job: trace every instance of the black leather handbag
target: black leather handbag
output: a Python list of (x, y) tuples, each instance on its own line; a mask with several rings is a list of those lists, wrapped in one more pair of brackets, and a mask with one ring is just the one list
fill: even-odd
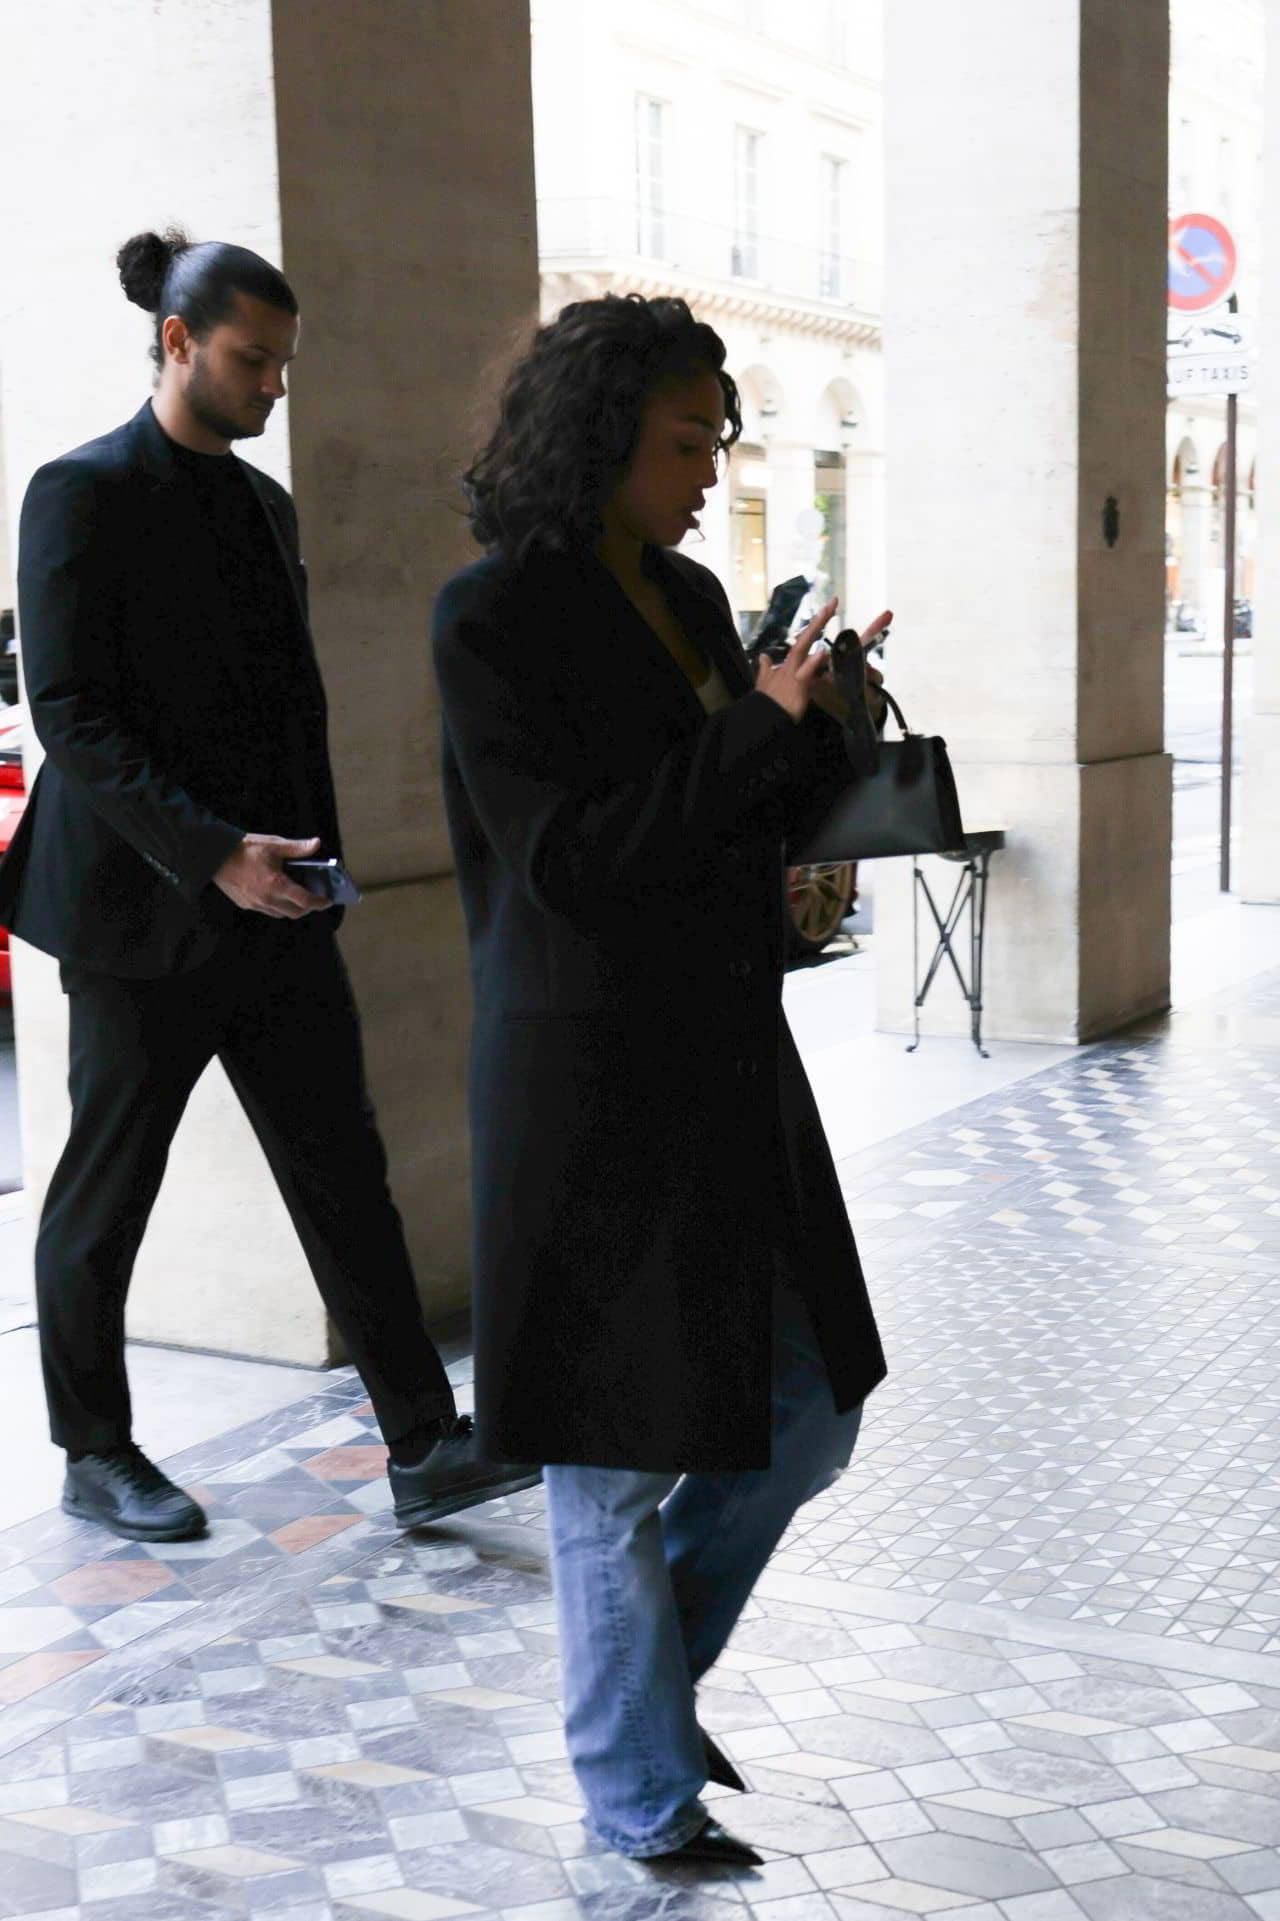
[(903, 733), (902, 741), (881, 741), (876, 769), (851, 780), (802, 852), (788, 855), (789, 865), (813, 865), (922, 854), (962, 852), (965, 836), (953, 773), (943, 738), (910, 732), (896, 700), (881, 690)]

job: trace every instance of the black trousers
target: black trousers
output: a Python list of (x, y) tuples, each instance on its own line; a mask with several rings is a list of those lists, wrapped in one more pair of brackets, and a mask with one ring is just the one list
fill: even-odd
[(170, 1146), (191, 1092), (211, 1058), (219, 1058), (263, 1147), (325, 1303), (361, 1376), (388, 1442), (455, 1408), (452, 1391), (423, 1319), (399, 1216), (388, 1191), (386, 1158), (366, 1089), (358, 1018), (346, 972), (332, 934), (321, 924), (245, 916), (205, 966), (161, 979), (125, 979), (62, 968), (70, 1008), (71, 1132), (49, 1188), (36, 1243), (36, 1272), (42, 1357), (53, 1442), (73, 1452), (102, 1452), (131, 1438), (131, 1413), (124, 1354), (124, 1311), (135, 1258), (162, 1179)]

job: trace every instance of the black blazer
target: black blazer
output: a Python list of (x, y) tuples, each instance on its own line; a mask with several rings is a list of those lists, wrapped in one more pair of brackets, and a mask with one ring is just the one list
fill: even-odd
[[(0, 869), (0, 925), (73, 966), (121, 976), (158, 977), (206, 960), (237, 912), (210, 880), (245, 832), (264, 824), (222, 818), (207, 799), (225, 791), (253, 689), (245, 664), (229, 658), (215, 609), (222, 605), (212, 541), (148, 400), (128, 423), (40, 468), (27, 489), (20, 522), (18, 580), (23, 667), (32, 722), (46, 753), (22, 821)], [(324, 851), (339, 852), (338, 827), (325, 736), (325, 700), (307, 624), (306, 589), (292, 500), (274, 480), (243, 462), (275, 538), (297, 616), (299, 738), (310, 763), (308, 786), (319, 798)]]
[(602, 565), (590, 556), (484, 560), (448, 582), (435, 607), (434, 652), (444, 714), (444, 790), (470, 941), (475, 995), (470, 1082), (474, 1214), (473, 1319), (481, 1445), (490, 1457), (684, 1471), (763, 1467), (770, 1457), (770, 1302), (776, 1260), (805, 1295), (840, 1409), (859, 1402), (884, 1374), (883, 1355), (822, 1125), (782, 1012), (784, 842), (803, 835), (851, 776), (844, 730), (815, 710), (798, 726), (753, 685), (719, 582), (681, 554), (648, 555), (686, 634), (721, 669), (732, 703), (709, 718), (684, 674)]

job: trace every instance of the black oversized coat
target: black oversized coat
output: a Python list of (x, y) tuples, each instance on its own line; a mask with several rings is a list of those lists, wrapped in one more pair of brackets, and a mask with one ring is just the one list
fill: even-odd
[[(259, 663), (231, 657), (218, 617), (226, 599), (210, 529), (148, 400), (123, 426), (47, 464), (34, 475), (24, 499), (19, 536), (18, 587), (24, 678), (33, 725), (47, 755), (0, 873), (0, 924), (67, 963), (111, 975), (154, 979), (206, 962), (237, 912), (211, 882), (246, 831), (283, 831), (284, 825), (237, 817), (229, 804), (245, 765), (244, 733), (258, 696)], [(341, 852), (326, 733), (326, 701), (310, 637), (296, 517), (288, 492), (259, 469), (231, 454), (261, 503), (296, 615), (292, 634), (272, 637), (286, 652), (293, 687), (289, 734), (276, 748), (305, 784), (325, 854)], [(321, 917), (332, 931), (341, 909)]]
[(538, 555), (517, 565), (491, 556), (451, 579), (435, 606), (434, 653), (443, 706), (445, 795), (471, 946), (475, 1006), (470, 1087), (473, 1163), (476, 1396), (482, 1445), (492, 1457), (674, 1471), (756, 1468), (769, 1462), (770, 1295), (778, 1258), (809, 1304), (839, 1410), (858, 1404), (885, 1374), (883, 1355), (821, 1122), (782, 1012), (784, 839), (798, 836), (850, 775), (841, 728), (816, 709), (799, 726), (753, 685), (719, 582), (683, 555), (646, 552), (689, 636), (717, 664), (735, 700), (711, 717), (663, 646), (595, 558)]

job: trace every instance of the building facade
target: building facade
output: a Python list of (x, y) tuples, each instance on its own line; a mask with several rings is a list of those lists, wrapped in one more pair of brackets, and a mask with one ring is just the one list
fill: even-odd
[[(1172, 0), (1169, 119), (1169, 192), (1171, 217), (1190, 212), (1208, 213), (1224, 222), (1238, 249), (1238, 324), (1246, 340), (1256, 340), (1259, 313), (1263, 131), (1264, 0)], [(1171, 395), (1167, 439), (1167, 598), (1171, 620), (1180, 605), (1208, 641), (1221, 639), (1224, 603), (1225, 401), (1221, 394)], [(1257, 404), (1247, 391), (1239, 401), (1237, 464), (1237, 596), (1252, 597), (1255, 571)], [(1180, 317), (1170, 312), (1170, 338), (1179, 333)]]
[(883, 415), (881, 353), (881, 10), (876, 0), (798, 0), (786, 7), (751, 0), (533, 0), (533, 75), (542, 303), (547, 316), (572, 300), (625, 291), (680, 295), (723, 336), (743, 400), (744, 431), (689, 549), (724, 580), (744, 632), (759, 617), (776, 582), (802, 571), (865, 615), (883, 595)]
[[(744, 401), (745, 431), (693, 550), (723, 578), (745, 631), (779, 580), (803, 570), (857, 613), (884, 598), (884, 436), (881, 301), (883, 247), (882, 10), (875, 0), (801, 0), (786, 9), (757, 0), (641, 0), (533, 0), (534, 92), (543, 312), (607, 291), (679, 292), (723, 334)], [(1208, 211), (1228, 224), (1239, 246), (1241, 326), (1258, 312), (1263, 0), (1173, 0), (1170, 102), (1170, 212)], [(1168, 416), (1166, 586), (1170, 625), (1180, 605), (1208, 639), (1221, 637), (1226, 436), (1220, 395), (1174, 396)], [(1238, 594), (1251, 595), (1255, 541), (1255, 404), (1241, 399), (1238, 459)]]

